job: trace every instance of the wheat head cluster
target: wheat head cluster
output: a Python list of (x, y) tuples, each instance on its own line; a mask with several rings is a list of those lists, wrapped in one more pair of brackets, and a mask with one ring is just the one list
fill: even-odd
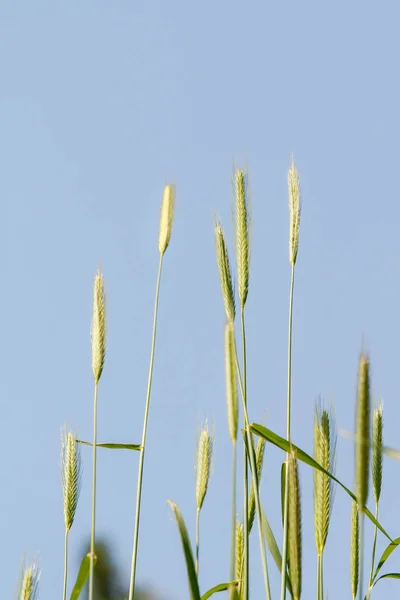
[[(400, 538), (392, 538), (379, 521), (379, 504), (382, 490), (384, 453), (395, 455), (395, 450), (385, 448), (383, 440), (383, 403), (370, 400), (370, 356), (361, 348), (356, 382), (354, 434), (350, 434), (354, 444), (354, 481), (350, 489), (337, 477), (335, 457), (338, 433), (333, 403), (328, 404), (320, 397), (315, 401), (313, 455), (308, 454), (293, 443), (291, 429), (292, 395), (292, 349), (294, 286), (301, 227), (301, 197), (299, 176), (293, 157), (287, 173), (289, 206), (289, 273), (286, 436), (282, 437), (264, 425), (250, 421), (249, 414), (253, 404), (247, 386), (246, 303), (250, 289), (251, 219), (248, 171), (235, 167), (233, 177), (233, 235), (234, 261), (230, 257), (227, 239), (222, 222), (215, 217), (214, 230), (217, 270), (222, 291), (221, 317), (225, 319), (224, 340), (227, 424), (232, 452), (231, 507), (229, 512), (230, 540), (226, 554), (226, 570), (213, 588), (200, 591), (200, 517), (204, 508), (212, 470), (214, 433), (208, 422), (204, 422), (199, 433), (195, 460), (196, 475), (193, 499), (196, 507), (195, 536), (191, 539), (183, 515), (175, 502), (167, 500), (177, 525), (187, 577), (179, 594), (192, 600), (205, 600), (223, 591), (232, 600), (247, 600), (251, 597), (250, 572), (251, 557), (249, 539), (253, 529), (257, 531), (264, 593), (266, 600), (271, 600), (271, 580), (277, 581), (275, 598), (298, 600), (302, 597), (303, 564), (302, 555), (302, 529), (313, 527), (315, 534), (315, 595), (318, 600), (336, 596), (336, 591), (324, 584), (324, 553), (328, 540), (336, 489), (348, 496), (349, 554), (348, 597), (368, 600), (379, 582), (387, 578), (400, 579), (400, 574), (387, 572), (384, 564), (400, 543)], [(104, 277), (99, 267), (94, 278), (91, 334), (93, 385), (93, 438), (89, 441), (78, 439), (76, 432), (63, 427), (61, 435), (61, 479), (64, 521), (64, 578), (56, 597), (77, 600), (87, 583), (89, 600), (93, 600), (96, 563), (96, 492), (97, 448), (103, 447), (110, 451), (128, 449), (139, 453), (136, 500), (135, 504), (129, 591), (129, 600), (135, 597), (137, 564), (147, 431), (149, 421), (159, 302), (164, 259), (171, 240), (175, 209), (175, 185), (167, 184), (164, 188), (161, 204), (158, 241), (159, 261), (155, 295), (151, 350), (141, 440), (139, 444), (98, 443), (97, 436), (98, 397), (101, 378), (106, 363), (107, 315)], [(77, 510), (82, 478), (81, 448), (84, 443), (92, 447), (92, 485), (90, 551), (83, 559), (78, 572), (70, 577), (68, 541)], [(282, 528), (274, 534), (264, 509), (260, 490), (265, 448), (272, 444), (282, 451), (280, 498), (282, 515)], [(33, 600), (38, 597), (40, 573), (38, 562), (34, 561), (28, 566), (22, 565), (17, 594), (18, 600)], [(301, 470), (310, 467), (313, 473), (314, 524), (302, 522)], [(243, 461), (243, 504), (238, 507), (237, 456), (239, 451)], [(365, 519), (373, 523), (373, 536), (369, 547), (364, 532)], [(376, 556), (377, 535), (387, 540), (382, 556)], [(367, 508), (371, 483), (374, 509)], [(152, 531), (143, 531), (144, 536), (152, 536)]]

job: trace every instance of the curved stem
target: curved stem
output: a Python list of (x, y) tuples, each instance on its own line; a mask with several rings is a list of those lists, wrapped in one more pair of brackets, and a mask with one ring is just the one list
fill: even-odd
[[(373, 541), (372, 558), (370, 575), (369, 582), (369, 589), (367, 594), (367, 598), (369, 598), (370, 594), (370, 590), (372, 586), (373, 580), (374, 569), (375, 557), (376, 550), (377, 532), (377, 528), (378, 527), (374, 526), (374, 536)], [(375, 519), (378, 520), (378, 503), (376, 503), (375, 506)]]
[[(243, 572), (244, 579), (244, 600), (248, 600), (249, 596), (249, 543), (248, 520), (248, 465), (245, 445), (244, 446), (243, 451), (244, 487), (244, 574)], [(247, 369), (246, 346), (246, 341), (244, 315), (244, 305), (241, 308), (241, 325), (242, 341), (243, 363), (243, 400), (245, 411), (247, 413)]]
[[(291, 366), (292, 344), (292, 325), (293, 305), (294, 283), (294, 264), (292, 264), (291, 279), (289, 303), (289, 316), (288, 339), (288, 353), (287, 376), (287, 439), (291, 444)], [(283, 538), (282, 551), (281, 591), (280, 600), (286, 600), (286, 575), (287, 553), (288, 512), (288, 469), (286, 469), (285, 484), (284, 513)], [(288, 452), (285, 457), (288, 461)]]
[(90, 556), (90, 567), (89, 590), (89, 600), (93, 600), (94, 572), (95, 539), (95, 525), (96, 503), (96, 474), (97, 452), (97, 410), (98, 388), (98, 381), (95, 381), (94, 394), (94, 405), (93, 428), (93, 453), (92, 476), (92, 508), (91, 531)]
[(145, 448), (151, 390), (155, 349), (159, 295), (162, 267), (163, 254), (160, 252), (160, 256), (157, 280), (153, 321), (152, 343), (151, 350), (145, 408), (139, 464), (138, 473), (136, 508), (134, 534), (131, 569), (129, 595), (129, 600), (133, 600), (134, 595), (136, 572), (137, 556), (139, 529), (143, 473)]
[[(266, 553), (263, 534), (262, 531), (262, 519), (261, 506), (259, 498), (259, 489), (253, 441), (253, 437), (250, 433), (246, 399), (246, 389), (241, 377), (238, 358), (236, 353), (236, 367), (238, 374), (239, 383), (243, 405), (246, 439), (250, 463), (251, 474), (253, 479), (254, 485), (255, 499), (258, 529), (261, 555), (265, 588), (266, 596), (267, 600), (271, 600), (271, 595), (270, 588)], [(244, 517), (244, 531), (248, 531), (248, 509), (246, 505)], [(244, 318), (242, 313), (242, 323), (244, 328)], [(244, 450), (246, 454), (246, 443)]]
[(231, 522), (231, 551), (230, 574), (230, 581), (235, 581), (235, 569), (236, 559), (235, 555), (236, 545), (236, 474), (237, 468), (236, 464), (237, 460), (236, 444), (236, 440), (234, 440), (232, 446), (232, 513)]
[(67, 596), (67, 582), (68, 560), (68, 531), (67, 528), (65, 532), (64, 549), (64, 574), (63, 595), (63, 600), (66, 600)]
[(198, 577), (199, 567), (199, 527), (200, 509), (197, 508), (196, 515), (196, 564), (195, 566), (196, 570), (196, 574)]

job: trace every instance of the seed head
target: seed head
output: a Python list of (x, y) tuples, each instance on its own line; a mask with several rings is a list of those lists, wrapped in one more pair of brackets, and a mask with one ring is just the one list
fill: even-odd
[(225, 326), (225, 359), (226, 381), (227, 405), (228, 421), (229, 433), (233, 444), (236, 443), (238, 426), (238, 399), (235, 354), (235, 348), (234, 327), (232, 323), (227, 323)]
[(173, 185), (167, 184), (164, 189), (161, 207), (159, 237), (159, 253), (164, 254), (169, 244), (172, 228), (175, 206), (175, 186)]
[(297, 257), (299, 241), (299, 235), (301, 211), (301, 205), (300, 186), (298, 173), (293, 158), (288, 172), (289, 206), (290, 225), (289, 230), (289, 259), (291, 264), (295, 265)]
[(36, 600), (38, 593), (38, 584), (40, 575), (37, 564), (35, 563), (26, 568), (23, 565), (23, 568), (19, 588), (18, 600)]
[(249, 231), (250, 223), (250, 217), (248, 201), (247, 184), (247, 177), (242, 170), (238, 168), (235, 172), (235, 208), (234, 212), (235, 218), (235, 243), (238, 283), (238, 290), (240, 302), (243, 309), (247, 299), (249, 283), (250, 253)]
[(75, 516), (81, 485), (81, 476), (82, 470), (80, 444), (77, 442), (76, 438), (72, 432), (67, 432), (66, 427), (62, 429), (61, 452), (61, 470), (64, 510), (64, 518), (66, 531), (69, 531), (72, 526)]
[(356, 490), (356, 495), (360, 506), (360, 510), (364, 511), (368, 496), (369, 469), (370, 449), (370, 389), (369, 360), (367, 355), (361, 353), (359, 361), (358, 386), (357, 394), (356, 415), (356, 438), (355, 449), (356, 453), (355, 460)]
[(294, 452), (290, 452), (288, 460), (288, 483), (289, 487), (288, 494), (288, 550), (289, 576), (292, 584), (293, 596), (294, 600), (299, 600), (301, 595), (302, 581), (302, 546), (301, 523), (301, 514), (300, 491), (298, 471), (297, 460)]
[(350, 562), (350, 567), (351, 589), (353, 599), (356, 599), (359, 581), (359, 557), (360, 553), (359, 528), (359, 511), (357, 502), (353, 501), (352, 504), (351, 527), (351, 539)]
[(105, 357), (106, 335), (106, 318), (105, 301), (104, 282), (103, 275), (99, 269), (95, 276), (94, 283), (93, 308), (92, 325), (91, 335), (92, 341), (92, 367), (95, 381), (97, 384), (102, 374)]
[(375, 407), (373, 411), (372, 430), (372, 478), (375, 503), (378, 504), (380, 498), (382, 486), (383, 460), (383, 404), (381, 400), (379, 407)]
[(197, 448), (196, 473), (196, 497), (197, 509), (201, 510), (208, 487), (211, 467), (212, 449), (213, 444), (211, 435), (210, 435), (207, 422), (206, 422), (200, 433)]
[(216, 219), (214, 227), (217, 260), (224, 303), (227, 318), (229, 322), (233, 323), (235, 318), (235, 309), (234, 292), (229, 259), (225, 237), (225, 235), (221, 224)]

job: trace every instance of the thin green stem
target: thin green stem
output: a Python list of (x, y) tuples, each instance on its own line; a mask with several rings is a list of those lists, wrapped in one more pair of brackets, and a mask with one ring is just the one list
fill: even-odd
[(63, 600), (66, 600), (67, 596), (67, 582), (68, 560), (68, 531), (67, 528), (65, 532), (64, 549), (64, 574), (63, 595)]
[(317, 571), (317, 600), (324, 600), (323, 591), (323, 550), (319, 556), (318, 554)]
[[(255, 499), (258, 529), (261, 555), (265, 588), (267, 600), (271, 600), (271, 596), (268, 571), (266, 551), (262, 529), (262, 519), (261, 506), (259, 496), (259, 489), (253, 442), (253, 437), (250, 433), (249, 426), (249, 422), (247, 408), (247, 404), (245, 400), (245, 387), (241, 377), (238, 358), (236, 352), (236, 367), (238, 374), (239, 383), (243, 405), (244, 418), (245, 424), (245, 431), (249, 457), (250, 461), (250, 469), (254, 484)], [(248, 510), (247, 505), (245, 505), (244, 526), (244, 531), (248, 531)], [(242, 322), (244, 327), (244, 318), (242, 314)], [(246, 466), (247, 464), (247, 455), (246, 457)], [(245, 454), (246, 452), (246, 445), (245, 447)]]
[(89, 600), (93, 600), (94, 578), (94, 566), (95, 544), (95, 525), (96, 503), (96, 476), (97, 454), (97, 410), (98, 388), (98, 381), (95, 381), (94, 392), (94, 401), (93, 424), (93, 453), (92, 476), (92, 507), (91, 530), (90, 557), (90, 567), (89, 590)]
[(201, 509), (197, 508), (196, 515), (196, 564), (195, 566), (196, 570), (196, 574), (198, 577), (199, 567), (199, 528), (200, 510)]
[[(249, 548), (248, 517), (248, 467), (245, 444), (243, 451), (244, 487), (244, 574), (244, 600), (248, 600), (249, 596)], [(241, 308), (241, 330), (242, 336), (243, 368), (243, 384), (244, 390), (243, 400), (244, 406), (247, 412), (247, 368), (246, 345), (245, 325), (244, 314), (244, 305)]]
[(232, 444), (232, 505), (231, 528), (231, 551), (230, 574), (230, 581), (234, 581), (235, 577), (235, 569), (236, 559), (235, 555), (236, 545), (236, 483), (237, 461), (236, 440), (234, 440)]
[(360, 534), (359, 539), (360, 543), (359, 560), (359, 600), (363, 600), (364, 596), (363, 595), (363, 584), (364, 562), (364, 515), (364, 511), (361, 511), (360, 518)]
[[(294, 264), (292, 264), (291, 279), (289, 303), (289, 315), (288, 338), (288, 353), (287, 376), (287, 439), (291, 444), (291, 369), (292, 347), (292, 326), (293, 306), (294, 284)], [(286, 469), (285, 484), (284, 513), (282, 555), (281, 586), (281, 600), (286, 600), (286, 575), (287, 553), (288, 511), (288, 495), (289, 491), (288, 486), (288, 468)], [(286, 455), (286, 460), (288, 460), (288, 452)]]
[(136, 508), (133, 546), (129, 594), (129, 600), (133, 600), (134, 595), (136, 571), (139, 528), (143, 473), (147, 428), (150, 400), (154, 360), (156, 336), (159, 296), (162, 268), (163, 253), (160, 253), (160, 258), (157, 279), (154, 312), (153, 323), (152, 342), (150, 360), (147, 389), (142, 438), (139, 462), (137, 487)]
[[(374, 536), (373, 540), (372, 557), (370, 574), (369, 583), (369, 588), (367, 594), (367, 599), (369, 599), (370, 595), (370, 590), (372, 586), (373, 582), (374, 567), (375, 559), (376, 548), (377, 534), (377, 528), (378, 527), (374, 526)], [(378, 503), (376, 503), (375, 506), (375, 519), (378, 520), (378, 514), (379, 512), (378, 507)]]

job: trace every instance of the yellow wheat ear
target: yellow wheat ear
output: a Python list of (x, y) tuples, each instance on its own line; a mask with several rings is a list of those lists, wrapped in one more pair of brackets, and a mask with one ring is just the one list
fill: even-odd
[(196, 468), (196, 500), (197, 508), (200, 512), (207, 492), (211, 469), (212, 447), (212, 438), (209, 432), (208, 424), (206, 422), (200, 433), (197, 447)]
[(294, 161), (293, 157), (288, 173), (289, 205), (290, 224), (289, 231), (289, 259), (292, 266), (296, 263), (299, 241), (300, 220), (301, 214), (301, 206), (300, 185), (298, 173)]
[(18, 600), (36, 600), (38, 593), (38, 584), (40, 575), (37, 563), (34, 563), (28, 567), (23, 567), (19, 589)]
[(169, 244), (170, 240), (175, 208), (175, 185), (167, 184), (164, 189), (161, 207), (159, 235), (159, 253), (164, 254)]
[(94, 280), (93, 303), (92, 328), (91, 332), (92, 344), (92, 368), (95, 381), (97, 384), (102, 374), (104, 364), (106, 348), (106, 316), (105, 301), (104, 280), (103, 275), (99, 268)]
[(241, 305), (243, 309), (247, 299), (249, 283), (250, 255), (250, 244), (249, 235), (250, 217), (247, 193), (247, 187), (246, 174), (239, 168), (235, 170), (235, 199), (234, 203), (235, 227), (235, 244), (238, 282), (238, 292)]
[(224, 304), (227, 318), (229, 322), (233, 323), (235, 318), (235, 305), (233, 284), (229, 259), (226, 241), (224, 231), (219, 221), (215, 220), (214, 230), (217, 261)]
[(72, 432), (67, 432), (65, 425), (62, 431), (61, 452), (61, 471), (64, 506), (64, 520), (67, 533), (71, 528), (74, 521), (81, 485), (81, 475), (82, 471), (81, 460), (81, 452), (80, 445)]

